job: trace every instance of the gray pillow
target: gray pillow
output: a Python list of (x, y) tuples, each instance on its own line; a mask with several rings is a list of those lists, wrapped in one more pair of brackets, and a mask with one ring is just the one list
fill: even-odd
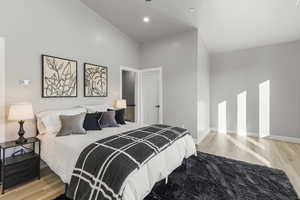
[(57, 135), (56, 135), (57, 137), (70, 135), (75, 134), (86, 134), (86, 130), (83, 127), (84, 122), (86, 114), (87, 113), (82, 113), (77, 115), (67, 116), (63, 115), (59, 116), (61, 121), (62, 125), (61, 129)]
[(98, 121), (101, 128), (114, 127), (119, 127), (119, 126), (115, 119), (115, 111), (107, 111), (102, 113), (100, 118), (99, 121)]

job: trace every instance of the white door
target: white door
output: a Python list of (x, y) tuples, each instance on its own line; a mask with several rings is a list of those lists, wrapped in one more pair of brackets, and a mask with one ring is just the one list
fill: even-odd
[(162, 115), (161, 111), (162, 107), (161, 98), (161, 71), (159, 70), (147, 70), (141, 72), (141, 81), (142, 97), (141, 95), (142, 101), (142, 121), (147, 124), (153, 124), (162, 123)]

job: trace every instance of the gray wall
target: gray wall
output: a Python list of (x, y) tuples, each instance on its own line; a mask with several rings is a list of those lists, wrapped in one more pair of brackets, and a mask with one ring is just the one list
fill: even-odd
[(163, 117), (164, 123), (179, 126), (183, 125), (191, 131), (195, 140), (209, 130), (209, 105), (208, 101), (209, 97), (209, 76), (208, 53), (201, 40), (198, 43), (198, 31), (194, 31), (176, 34), (159, 40), (154, 42), (149, 42), (141, 45), (141, 52), (140, 65), (144, 68), (162, 67), (163, 71)]
[(209, 54), (207, 49), (203, 41), (199, 32), (198, 30), (198, 44), (197, 55), (198, 53), (197, 62), (197, 119), (198, 139), (197, 137), (198, 142), (199, 142), (206, 137), (205, 136), (210, 132), (210, 69)]
[(127, 100), (127, 105), (134, 105), (135, 103), (135, 84), (136, 72), (126, 71), (122, 71), (122, 90), (122, 98)]
[(0, 76), (0, 142), (5, 140), (5, 102), (5, 59), (4, 61), (5, 55), (4, 56), (5, 47), (5, 42), (3, 38), (0, 38)]
[(211, 96), (211, 127), (217, 128), (218, 124), (218, 103), (227, 100), (227, 126), (229, 130), (236, 131), (237, 121), (237, 95), (243, 91), (247, 90), (247, 126), (248, 132), (259, 133), (259, 84), (270, 79), (270, 131), (272, 135), (295, 137), (300, 138), (300, 95), (299, 91), (300, 79), (299, 77), (300, 73), (300, 58), (299, 54), (300, 50), (300, 41), (288, 43), (232, 52), (215, 54), (211, 56), (211, 80), (210, 84)]
[[(93, 104), (112, 103), (113, 100), (119, 98), (119, 71), (120, 65), (131, 67), (138, 67), (138, 44), (130, 39), (102, 18), (97, 15), (77, 0), (10, 0), (1, 2), (0, 11), (0, 36), (6, 37), (6, 104), (28, 101), (33, 103), (35, 111), (39, 111), (47, 109), (71, 107), (82, 104)], [(41, 99), (41, 54), (49, 54), (55, 56), (78, 60), (78, 98)], [(83, 98), (83, 62), (93, 63), (108, 66), (109, 72), (109, 98)], [(16, 123), (6, 123), (6, 139), (11, 139), (16, 137)], [(19, 86), (18, 80), (28, 79), (32, 80), (32, 84), (27, 87)], [(33, 123), (26, 123), (27, 130), (33, 127)], [(28, 135), (34, 135), (28, 131)]]

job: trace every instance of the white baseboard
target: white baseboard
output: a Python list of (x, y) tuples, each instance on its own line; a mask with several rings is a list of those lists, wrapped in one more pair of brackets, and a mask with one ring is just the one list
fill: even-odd
[(291, 137), (281, 136), (273, 135), (271, 135), (267, 137), (264, 139), (268, 139), (282, 141), (287, 142), (300, 144), (300, 138)]
[[(280, 141), (294, 143), (298, 143), (296, 144), (300, 143), (300, 138), (292, 137), (282, 136), (274, 135), (270, 135), (270, 136), (263, 138), (266, 139), (276, 140)], [(247, 136), (255, 137), (259, 137), (259, 133), (247, 132)], [(227, 133), (230, 134), (237, 134), (237, 131), (228, 130)], [(217, 132), (219, 131), (215, 128), (211, 128), (211, 131)]]

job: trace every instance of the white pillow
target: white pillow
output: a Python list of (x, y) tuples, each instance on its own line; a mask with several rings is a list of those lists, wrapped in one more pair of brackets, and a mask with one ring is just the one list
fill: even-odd
[[(86, 112), (86, 109), (84, 108), (72, 108), (74, 109), (58, 110), (48, 111), (42, 112), (37, 115), (37, 118), (40, 118), (41, 121), (44, 125), (48, 133), (56, 134), (57, 133), (60, 131), (62, 124), (61, 126), (61, 121), (59, 117), (61, 115), (75, 115)], [(43, 129), (42, 131), (44, 132)]]
[(43, 135), (47, 133), (47, 130), (44, 124), (40, 118), (40, 117), (37, 116), (37, 129), (40, 135)]
[(113, 106), (109, 105), (83, 105), (80, 107), (82, 107), (86, 109), (88, 113), (101, 112), (106, 112), (108, 108), (109, 109), (113, 109)]
[(47, 132), (47, 130), (42, 120), (42, 117), (49, 113), (51, 111), (44, 111), (46, 112), (42, 112), (36, 113), (37, 123), (37, 129), (40, 135), (46, 134)]

